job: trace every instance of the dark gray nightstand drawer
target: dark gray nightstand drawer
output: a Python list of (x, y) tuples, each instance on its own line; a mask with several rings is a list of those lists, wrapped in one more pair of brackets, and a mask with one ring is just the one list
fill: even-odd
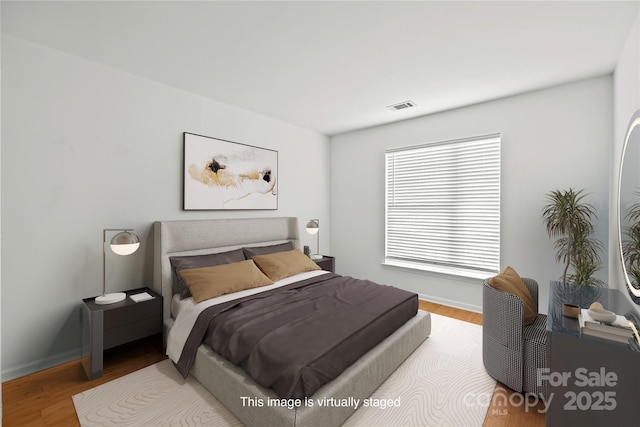
[(104, 331), (103, 344), (103, 348), (106, 349), (112, 348), (138, 339), (162, 332), (162, 316), (155, 316), (146, 319), (118, 326)]
[(154, 298), (156, 299), (134, 303), (130, 303), (116, 310), (104, 310), (104, 329), (106, 330), (129, 324), (143, 319), (161, 315), (162, 311), (162, 298)]

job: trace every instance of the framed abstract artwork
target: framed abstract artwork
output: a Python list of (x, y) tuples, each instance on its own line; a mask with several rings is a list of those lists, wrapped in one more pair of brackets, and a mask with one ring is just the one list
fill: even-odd
[(278, 178), (278, 151), (271, 150), (215, 138), (184, 132), (184, 177), (183, 210), (274, 210), (278, 208), (277, 182)]

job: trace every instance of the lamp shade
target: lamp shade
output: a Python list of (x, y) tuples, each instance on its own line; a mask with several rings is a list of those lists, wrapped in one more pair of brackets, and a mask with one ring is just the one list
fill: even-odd
[(137, 235), (129, 231), (123, 231), (113, 236), (110, 242), (110, 247), (113, 252), (119, 255), (125, 256), (134, 253), (138, 249), (140, 245), (140, 241)]
[(306, 225), (306, 230), (308, 234), (314, 235), (318, 233), (319, 231), (319, 220), (310, 220)]

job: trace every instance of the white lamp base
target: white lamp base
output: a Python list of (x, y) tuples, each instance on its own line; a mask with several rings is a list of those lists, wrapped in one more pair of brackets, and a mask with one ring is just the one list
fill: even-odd
[(126, 294), (122, 292), (117, 292), (119, 293), (110, 293), (99, 296), (95, 298), (95, 303), (99, 305), (103, 305), (115, 303), (122, 301), (126, 299)]
[(310, 257), (312, 260), (319, 260), (323, 258), (323, 255), (319, 254), (314, 254), (310, 255)]

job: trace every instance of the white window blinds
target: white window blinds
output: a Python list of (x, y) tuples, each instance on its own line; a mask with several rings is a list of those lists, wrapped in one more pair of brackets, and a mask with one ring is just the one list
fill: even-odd
[(500, 235), (500, 134), (483, 136), (386, 151), (386, 226), (385, 263), (401, 262), (418, 263), (424, 266), (438, 266), (440, 270), (461, 270), (478, 274), (499, 272)]

